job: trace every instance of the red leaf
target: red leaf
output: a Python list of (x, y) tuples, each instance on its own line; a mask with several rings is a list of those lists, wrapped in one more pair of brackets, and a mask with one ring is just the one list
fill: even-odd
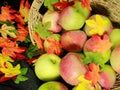
[(70, 6), (71, 6), (75, 3), (73, 1), (69, 2), (62, 0), (64, 1), (53, 4), (54, 7), (60, 10), (62, 10), (67, 7)]
[(3, 75), (1, 76), (0, 77), (0, 82), (4, 82), (11, 79), (12, 78), (7, 78)]
[(90, 2), (93, 0), (81, 0), (82, 6), (88, 8), (90, 11), (91, 9)]

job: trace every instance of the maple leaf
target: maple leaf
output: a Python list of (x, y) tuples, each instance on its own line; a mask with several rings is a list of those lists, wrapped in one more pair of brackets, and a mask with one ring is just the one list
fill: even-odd
[(82, 6), (88, 8), (89, 10), (93, 10), (92, 9), (90, 5), (90, 2), (93, 0), (81, 0)]
[(55, 4), (52, 5), (59, 10), (62, 10), (69, 6), (72, 6), (74, 3), (74, 1), (69, 1), (71, 2), (65, 1), (63, 0), (63, 1), (55, 3)]
[(98, 82), (100, 78), (99, 71), (99, 65), (93, 64), (95, 63), (90, 63), (89, 66), (89, 70), (86, 72), (85, 77), (87, 80), (91, 80), (92, 82), (92, 86), (93, 86)]
[(16, 37), (16, 41), (20, 41), (23, 42), (26, 38), (29, 33), (28, 31), (28, 27), (26, 27), (20, 24), (17, 25), (18, 29), (18, 33)]
[(7, 39), (1, 37), (0, 40), (1, 40), (0, 43), (0, 47), (2, 48), (1, 52), (2, 50), (2, 55), (7, 56), (9, 56), (15, 59), (17, 56), (16, 54), (20, 53), (18, 54), (25, 52), (26, 48), (24, 47), (17, 47), (19, 46), (15, 43), (17, 42), (14, 42), (7, 38)]
[(0, 21), (4, 22), (8, 20), (8, 21), (13, 22), (12, 20), (15, 19), (14, 15), (13, 14), (17, 12), (16, 10), (12, 10), (11, 7), (12, 6), (2, 6), (1, 8)]
[(88, 20), (90, 19), (86, 20), (86, 24), (91, 28), (89, 32), (90, 35), (96, 34), (101, 35), (103, 35), (107, 26), (108, 26), (108, 24), (107, 20), (106, 20), (103, 18), (101, 17), (103, 16), (97, 15), (95, 16), (95, 20), (91, 19), (93, 20)]
[(15, 29), (15, 27), (11, 26), (6, 25), (8, 24), (3, 24), (1, 27), (0, 32), (2, 37), (7, 38), (7, 34), (8, 35), (13, 38), (16, 38), (16, 34), (13, 32), (11, 31)]
[(20, 0), (20, 7), (19, 11), (22, 17), (24, 17), (24, 22), (27, 22), (28, 21), (28, 17), (30, 8), (30, 5), (28, 0)]
[(25, 23), (23, 17), (18, 13), (13, 16), (15, 16), (15, 20), (16, 22), (21, 24), (24, 25)]
[(110, 42), (109, 37), (106, 33), (105, 35), (104, 33), (103, 38), (102, 40), (101, 37), (97, 35), (93, 35), (92, 38), (93, 41), (97, 43), (92, 46), (93, 50), (93, 52), (98, 52), (103, 53), (110, 49), (112, 47), (112, 43)]
[(59, 56), (60, 55), (62, 46), (61, 46), (60, 42), (55, 39), (56, 38), (50, 37), (49, 39), (49, 37), (45, 40), (47, 40), (49, 46), (47, 50), (47, 53), (50, 53), (48, 54), (53, 53)]
[(43, 45), (43, 39), (39, 36), (37, 32), (33, 33), (33, 39), (35, 40), (36, 44), (39, 49), (43, 49), (44, 48)]

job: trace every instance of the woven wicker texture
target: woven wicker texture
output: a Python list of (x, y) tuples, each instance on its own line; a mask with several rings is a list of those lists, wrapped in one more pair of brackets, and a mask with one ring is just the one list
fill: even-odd
[[(92, 9), (92, 13), (94, 14), (97, 13), (105, 15), (108, 17), (109, 17), (113, 24), (113, 26), (118, 27), (120, 28), (120, 0), (92, 0), (91, 5)], [(31, 40), (33, 44), (35, 44), (33, 40), (32, 35), (33, 32), (35, 27), (37, 27), (38, 21), (42, 19), (42, 14), (40, 13), (40, 9), (42, 10), (41, 8), (43, 4), (44, 0), (34, 0), (31, 6), (28, 20), (28, 26)], [(116, 74), (117, 77), (116, 82), (113, 88), (109, 90), (120, 90), (120, 75), (118, 74)], [(96, 90), (101, 90), (100, 88)]]

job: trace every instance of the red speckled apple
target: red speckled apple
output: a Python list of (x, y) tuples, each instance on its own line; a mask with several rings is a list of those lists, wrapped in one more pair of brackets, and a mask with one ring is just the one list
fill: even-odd
[(64, 32), (61, 36), (61, 44), (64, 49), (71, 52), (80, 52), (82, 49), (84, 44), (87, 39), (87, 38), (86, 34), (82, 31), (78, 30), (79, 31), (72, 31)]
[(101, 69), (100, 76), (100, 81), (99, 82), (102, 87), (108, 90), (114, 86), (116, 79), (116, 73), (115, 72), (110, 65), (106, 65)]
[(68, 84), (73, 85), (77, 85), (79, 82), (78, 77), (81, 75), (85, 74), (87, 70), (86, 69), (84, 65), (81, 61), (81, 59), (79, 55), (74, 53), (69, 53), (65, 55), (62, 59), (60, 63), (60, 74), (61, 76)]

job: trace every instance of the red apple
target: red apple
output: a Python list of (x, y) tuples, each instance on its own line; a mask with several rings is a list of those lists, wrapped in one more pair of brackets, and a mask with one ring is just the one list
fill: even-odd
[(102, 87), (108, 90), (114, 86), (116, 79), (116, 74), (112, 67), (109, 65), (105, 65), (101, 70), (100, 74), (100, 78), (99, 82)]
[(86, 34), (82, 31), (78, 30), (79, 31), (70, 31), (66, 32), (61, 35), (61, 44), (64, 49), (71, 52), (80, 52), (82, 49), (84, 44), (87, 39), (87, 38)]
[(56, 81), (48, 81), (50, 82), (46, 82), (41, 85), (38, 89), (39, 90), (68, 90), (68, 89), (63, 83)]
[(48, 10), (44, 15), (42, 19), (42, 22), (43, 26), (46, 22), (50, 22), (51, 24), (50, 28), (48, 30), (53, 32), (56, 33), (60, 32), (62, 29), (60, 25), (58, 25), (59, 13), (56, 11), (52, 11)]
[(111, 54), (110, 61), (110, 63), (112, 67), (116, 72), (120, 74), (120, 45), (116, 46), (113, 50)]
[(85, 74), (87, 70), (86, 69), (86, 68), (83, 64), (79, 55), (74, 53), (69, 53), (65, 55), (62, 59), (60, 63), (60, 74), (61, 76), (68, 84), (73, 85), (77, 85), (80, 81), (78, 79), (79, 76)]

